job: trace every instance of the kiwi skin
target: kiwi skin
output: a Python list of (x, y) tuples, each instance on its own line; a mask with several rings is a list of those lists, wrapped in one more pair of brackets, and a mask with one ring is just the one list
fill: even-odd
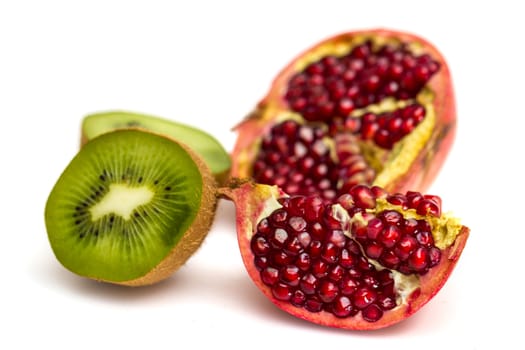
[[(199, 155), (198, 155), (188, 146), (163, 135), (155, 134), (169, 141), (178, 144), (190, 157), (198, 169), (202, 177), (202, 189), (200, 201), (200, 206), (193, 221), (181, 237), (178, 242), (165, 257), (155, 266), (146, 273), (139, 277), (129, 280), (109, 280), (87, 275), (82, 276), (102, 282), (135, 287), (149, 285), (159, 282), (169, 277), (189, 259), (201, 245), (210, 229), (214, 219), (218, 200), (217, 193), (217, 183), (209, 168)], [(46, 221), (48, 216), (46, 205)], [(146, 132), (144, 131), (135, 130), (135, 132)], [(150, 135), (154, 133), (147, 131)], [(115, 133), (124, 131), (114, 131)]]
[(181, 238), (179, 242), (162, 261), (145, 275), (132, 280), (116, 282), (110, 281), (105, 281), (127, 286), (141, 286), (154, 284), (163, 280), (169, 277), (185, 263), (196, 251), (201, 245), (210, 230), (212, 224), (215, 216), (218, 201), (217, 188), (217, 183), (208, 166), (199, 156), (186, 145), (164, 136), (159, 135), (179, 144), (182, 148), (186, 150), (196, 164), (201, 174), (203, 182), (203, 186), (200, 206), (195, 219), (191, 225)]

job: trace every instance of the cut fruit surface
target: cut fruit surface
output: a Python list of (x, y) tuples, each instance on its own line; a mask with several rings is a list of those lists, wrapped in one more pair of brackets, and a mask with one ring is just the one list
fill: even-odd
[(347, 33), (330, 38), (310, 48), (296, 58), (278, 74), (268, 93), (251, 114), (235, 128), (239, 135), (232, 154), (232, 177), (251, 178), (260, 183), (280, 186), (289, 194), (319, 194), (329, 202), (356, 184), (378, 185), (390, 191), (426, 190), (440, 169), (451, 146), (455, 132), (455, 102), (450, 72), (444, 58), (438, 50), (426, 40), (412, 34), (389, 30), (367, 30)]
[(124, 111), (108, 111), (89, 115), (84, 118), (82, 122), (82, 143), (102, 134), (119, 129), (140, 129), (160, 134), (186, 144), (200, 156), (207, 164), (219, 183), (228, 177), (229, 172), (231, 165), (231, 161), (229, 155), (220, 143), (211, 135), (197, 128), (181, 123), (159, 117)]
[(103, 134), (87, 142), (64, 170), (48, 197), (45, 210), (45, 220), (50, 244), (58, 260), (68, 269), (80, 275), (98, 280), (129, 285), (151, 284), (167, 277), (195, 251), (206, 235), (214, 215), (216, 203), (215, 182), (208, 168), (201, 159), (185, 146), (162, 136), (134, 130), (121, 130)]
[(414, 191), (390, 194), (381, 188), (358, 185), (329, 204), (319, 196), (287, 195), (277, 187), (247, 182), (218, 190), (225, 196), (233, 200), (236, 206), (238, 242), (244, 264), (251, 278), (261, 291), (277, 306), (290, 314), (317, 324), (341, 328), (362, 330), (383, 328), (399, 322), (415, 313), (441, 289), (459, 259), (470, 231), (459, 223), (458, 219), (441, 213), (441, 202), (437, 196), (423, 195)]

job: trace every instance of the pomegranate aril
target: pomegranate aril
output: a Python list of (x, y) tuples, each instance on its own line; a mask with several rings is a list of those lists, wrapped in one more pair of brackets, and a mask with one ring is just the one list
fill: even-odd
[(375, 304), (371, 304), (363, 310), (362, 309), (362, 313), (363, 319), (369, 322), (376, 322), (383, 316), (383, 312), (379, 306)]
[(435, 266), (440, 262), (441, 258), (441, 252), (439, 248), (435, 247), (431, 247), (429, 250), (428, 257), (429, 255), (429, 268), (431, 268)]
[(305, 219), (301, 217), (296, 216), (292, 216), (288, 221), (288, 226), (293, 230), (296, 232), (300, 232), (304, 231), (307, 225), (307, 223)]
[(400, 240), (394, 249), (395, 254), (402, 260), (403, 260), (407, 259), (412, 251), (415, 250), (418, 244), (416, 238), (412, 236), (408, 235), (403, 235)]
[(281, 282), (285, 283), (289, 286), (298, 286), (300, 281), (301, 276), (300, 274), (300, 270), (297, 266), (291, 265), (288, 266), (284, 268), (282, 268), (279, 274)]
[(339, 262), (342, 267), (346, 269), (347, 269), (355, 265), (355, 257), (348, 251), (349, 250), (345, 248), (341, 250), (340, 255)]
[(416, 212), (420, 215), (432, 215), (438, 218), (441, 214), (441, 209), (438, 203), (430, 199), (424, 199), (418, 204)]
[(282, 248), (284, 245), (289, 236), (287, 231), (285, 229), (277, 227), (274, 231), (268, 238), (269, 243), (271, 244), (272, 248)]
[(317, 296), (312, 296), (307, 299), (304, 308), (310, 312), (314, 313), (322, 311), (323, 307), (323, 302), (316, 297)]
[(348, 296), (341, 295), (341, 296), (336, 297), (332, 305), (332, 313), (337, 317), (343, 318), (346, 317), (350, 316), (357, 311), (352, 304), (350, 298), (346, 297)]
[(366, 245), (366, 254), (369, 258), (374, 259), (378, 259), (381, 255), (383, 251), (384, 248), (379, 243), (373, 242)]
[(415, 236), (418, 243), (423, 246), (426, 247), (431, 247), (434, 243), (433, 237), (431, 233), (432, 232), (426, 231), (418, 231)]
[(329, 303), (333, 301), (337, 296), (339, 293), (339, 289), (335, 283), (329, 280), (323, 280), (321, 283), (317, 292), (319, 299), (325, 303)]
[(429, 261), (428, 250), (423, 247), (419, 247), (409, 256), (408, 261), (408, 265), (411, 269), (415, 271), (420, 272), (424, 271), (428, 266), (429, 265)]
[(357, 289), (360, 285), (360, 283), (358, 279), (350, 277), (351, 276), (344, 276), (339, 285), (341, 293), (348, 296), (353, 294)]
[(352, 196), (356, 205), (362, 208), (366, 209), (370, 209), (375, 208), (376, 204), (376, 199), (374, 195), (369, 187), (364, 185), (356, 185), (351, 189), (350, 193)]
[(329, 264), (328, 264), (322, 260), (317, 260), (312, 263), (311, 270), (313, 275), (317, 278), (322, 278), (326, 276), (328, 272), (329, 266)]
[(317, 196), (310, 196), (305, 199), (304, 207), (304, 211), (305, 219), (309, 222), (317, 221), (320, 217), (323, 207), (323, 202), (321, 198)]
[(276, 269), (272, 267), (268, 267), (261, 271), (261, 278), (264, 283), (270, 286), (272, 286), (278, 281), (279, 277), (279, 271)]
[(266, 238), (259, 234), (253, 237), (251, 241), (251, 249), (254, 254), (254, 255), (259, 256), (265, 255), (269, 253), (271, 248)]
[(379, 214), (379, 217), (383, 220), (384, 224), (396, 225), (400, 224), (403, 219), (403, 215), (397, 211), (393, 210), (386, 210)]
[(366, 237), (371, 240), (376, 240), (379, 236), (379, 234), (383, 231), (384, 227), (384, 225), (382, 221), (378, 218), (375, 217), (368, 221), (367, 226), (367, 231)]
[(334, 264), (338, 261), (339, 255), (339, 248), (334, 244), (330, 242), (326, 244), (325, 244), (323, 250), (321, 254), (321, 258), (327, 263), (330, 264)]
[(300, 283), (300, 289), (305, 293), (308, 295), (313, 295), (316, 291), (319, 281), (313, 274), (309, 273), (308, 273), (301, 278)]
[(276, 209), (270, 216), (270, 220), (274, 226), (279, 227), (285, 227), (287, 219), (288, 214), (286, 210), (282, 209)]
[(254, 260), (254, 264), (256, 268), (258, 271), (262, 271), (264, 269), (269, 266), (269, 262), (267, 257), (266, 256), (263, 256), (259, 257), (255, 257)]
[(305, 253), (301, 253), (297, 258), (295, 261), (295, 264), (300, 270), (305, 271), (309, 270), (311, 265), (311, 259), (309, 254)]
[(379, 238), (380, 242), (387, 248), (391, 248), (396, 244), (399, 239), (401, 235), (401, 231), (398, 226), (392, 225), (388, 225), (385, 229), (381, 231), (381, 234)]
[(379, 295), (377, 300), (377, 304), (380, 306), (382, 310), (390, 310), (394, 308), (397, 305), (394, 297), (389, 295)]
[(300, 307), (304, 306), (304, 305), (306, 301), (306, 297), (305, 293), (301, 290), (300, 289), (296, 289), (293, 293), (291, 297), (290, 302), (295, 306)]
[(358, 309), (363, 309), (371, 304), (375, 301), (377, 297), (377, 293), (374, 291), (370, 289), (365, 287), (361, 287), (356, 290), (352, 295), (353, 303)]
[(394, 252), (391, 250), (385, 250), (379, 259), (380, 263), (384, 266), (391, 269), (397, 269), (398, 266), (401, 261), (400, 257)]
[(322, 249), (323, 245), (322, 244), (319, 240), (316, 240), (312, 241), (307, 249), (307, 250), (309, 254), (312, 258), (316, 258), (320, 256)]
[(282, 267), (292, 263), (293, 261), (293, 257), (289, 255), (285, 252), (280, 250), (272, 250), (271, 255), (271, 261), (274, 265), (278, 267)]
[(336, 265), (332, 268), (331, 268), (329, 272), (327, 277), (332, 281), (335, 282), (339, 282), (344, 277), (345, 273), (345, 272), (344, 268), (339, 265)]
[(292, 288), (287, 285), (283, 283), (280, 282), (275, 284), (272, 288), (272, 293), (274, 297), (278, 300), (283, 301), (289, 301), (292, 297)]

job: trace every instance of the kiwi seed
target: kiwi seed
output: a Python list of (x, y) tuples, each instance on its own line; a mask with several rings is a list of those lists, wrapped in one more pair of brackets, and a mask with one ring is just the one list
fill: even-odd
[(55, 255), (62, 265), (76, 274), (101, 281), (134, 286), (152, 284), (168, 277), (193, 254), (203, 241), (212, 223), (217, 203), (215, 180), (205, 162), (185, 145), (160, 135), (134, 130), (118, 130), (94, 138), (85, 144), (63, 172), (53, 188), (46, 203), (45, 218), (49, 241)]

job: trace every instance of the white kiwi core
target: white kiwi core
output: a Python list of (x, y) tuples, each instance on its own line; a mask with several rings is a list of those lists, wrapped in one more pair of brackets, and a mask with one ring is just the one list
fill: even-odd
[(98, 203), (91, 207), (90, 211), (93, 222), (104, 216), (112, 213), (120, 216), (125, 220), (129, 220), (133, 211), (140, 206), (149, 203), (154, 196), (154, 192), (150, 190), (147, 186), (136, 187), (132, 187), (126, 184), (111, 184), (109, 187), (109, 191)]

